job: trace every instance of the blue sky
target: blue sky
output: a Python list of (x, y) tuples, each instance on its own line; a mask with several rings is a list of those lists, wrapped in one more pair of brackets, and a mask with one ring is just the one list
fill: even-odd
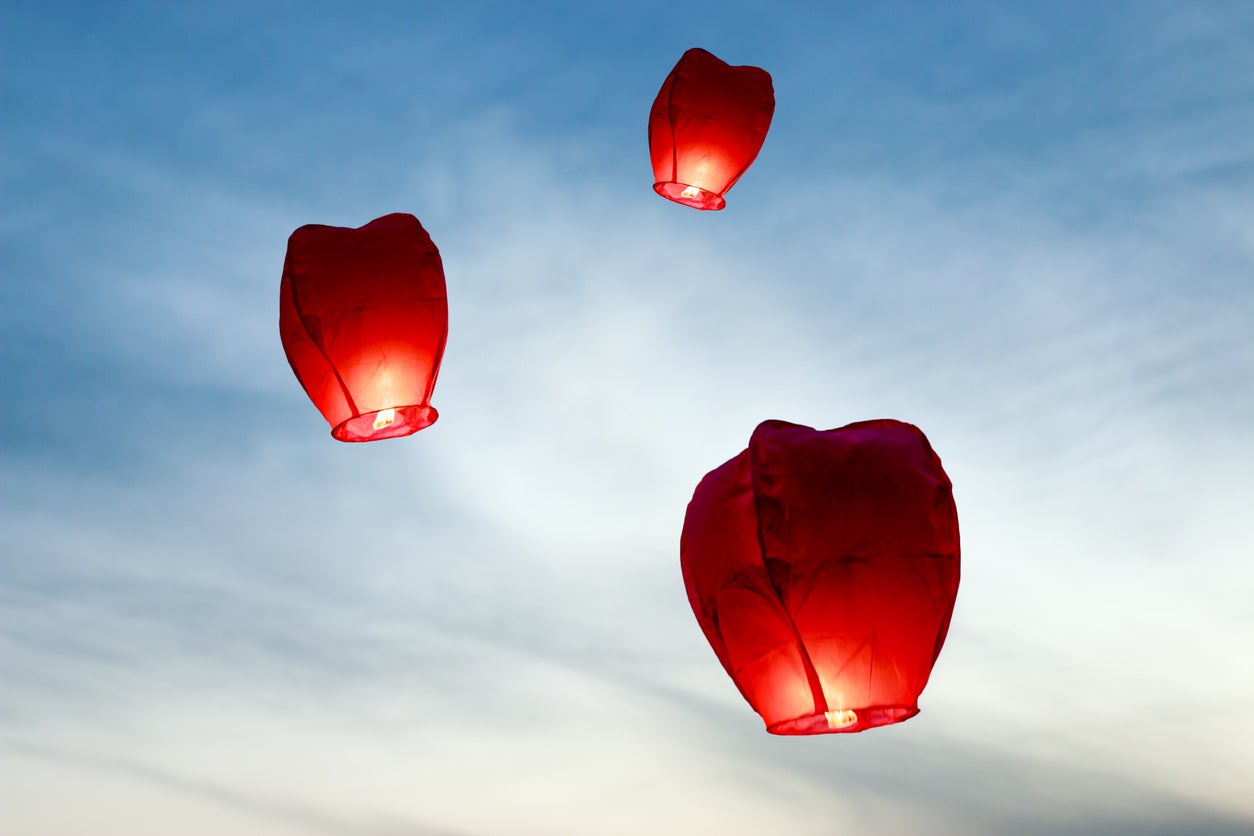
[[(1248, 833), (1254, 826), (1254, 610), (1254, 470), (1254, 12), (1241, 3), (1155, 4), (534, 4), (58, 4), (0, 3), (0, 208), (0, 824), (13, 833), (499, 834), (738, 833)], [(927, 433), (953, 480), (963, 535), (963, 579), (949, 639), (914, 720), (858, 736), (771, 738), (720, 669), (689, 611), (677, 562), (683, 511), (700, 476), (738, 452), (767, 417), (829, 428), (877, 416), (913, 421)], [(277, 337), (277, 292), (287, 235), (306, 222), (356, 226), (394, 210), (417, 214), (443, 252), (450, 295), (450, 339), (434, 399), (441, 421), (407, 440), (338, 445), (291, 375)], [(778, 109), (762, 154), (719, 213), (697, 213), (653, 195), (646, 141), (647, 110), (668, 70), (691, 45), (773, 73)]]

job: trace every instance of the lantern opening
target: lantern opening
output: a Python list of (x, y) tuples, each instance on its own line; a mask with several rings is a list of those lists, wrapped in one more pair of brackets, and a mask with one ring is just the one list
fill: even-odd
[(655, 192), (668, 199), (701, 210), (722, 210), (726, 204), (725, 199), (720, 195), (697, 186), (675, 181), (655, 183), (654, 188)]
[(767, 726), (767, 732), (778, 735), (807, 735), (831, 733), (848, 733), (859, 732), (870, 728), (903, 722), (919, 713), (917, 705), (903, 706), (880, 706), (857, 709), (839, 709), (820, 712)]
[(434, 423), (438, 417), (437, 409), (429, 405), (411, 405), (391, 407), (354, 416), (336, 426), (331, 432), (334, 439), (345, 442), (361, 442), (408, 436)]

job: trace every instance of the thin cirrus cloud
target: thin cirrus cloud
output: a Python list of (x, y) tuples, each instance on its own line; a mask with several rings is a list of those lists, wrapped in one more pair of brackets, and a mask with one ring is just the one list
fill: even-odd
[[(74, 22), (23, 12), (24, 56), (55, 34), (61, 55), (93, 24), (107, 27), (82, 52), (83, 63), (134, 53), (102, 73), (10, 74), (20, 117), (4, 179), (25, 199), (5, 216), (6, 295), (3, 466), (3, 680), (5, 811), (19, 827), (81, 833), (87, 815), (138, 833), (186, 826), (267, 833), (786, 832), (1242, 832), (1254, 816), (1239, 776), (1249, 761), (1254, 684), (1238, 659), (1254, 631), (1245, 603), (1254, 395), (1238, 383), (1254, 375), (1246, 133), (1236, 36), (1202, 12), (1094, 18), (1069, 41), (1061, 17), (968, 8), (920, 21), (844, 8), (828, 21), (843, 50), (783, 49), (782, 38), (823, 32), (812, 11), (780, 13), (759, 53), (744, 31), (757, 13), (734, 9), (709, 45), (771, 66), (781, 106), (762, 155), (717, 217), (684, 211), (651, 195), (643, 135), (647, 105), (684, 42), (636, 52), (612, 36), (599, 57), (582, 36), (586, 10), (551, 32), (508, 12), (481, 25), (454, 15), (431, 26), (414, 49), (376, 20), (244, 13)], [(917, 422), (929, 435), (954, 479), (964, 538), (964, 578), (950, 638), (916, 719), (898, 729), (836, 741), (770, 739), (722, 673), (687, 611), (675, 554), (684, 507), (700, 475), (740, 451), (757, 421), (773, 416), (827, 427), (881, 415)], [(418, 213), (441, 248), (449, 277), (451, 337), (435, 400), (442, 420), (406, 443), (338, 446), (285, 367), (273, 320), (285, 237), (303, 222), (357, 225), (392, 210)], [(80, 811), (47, 801), (67, 788), (92, 789)], [(571, 76), (561, 45), (575, 44), (588, 72)], [(617, 30), (637, 38), (644, 23), (625, 12)]]

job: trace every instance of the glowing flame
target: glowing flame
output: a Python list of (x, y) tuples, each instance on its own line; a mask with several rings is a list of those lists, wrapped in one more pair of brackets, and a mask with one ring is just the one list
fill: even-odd
[(830, 710), (825, 712), (825, 716), (830, 729), (837, 729), (849, 726), (857, 722), (857, 716), (855, 711), (850, 709), (841, 709), (839, 710)]
[(387, 408), (377, 412), (373, 425), (373, 429), (378, 430), (393, 424), (395, 420), (395, 408)]
[(701, 192), (701, 189), (695, 186), (689, 186), (681, 192), (681, 196), (685, 198), (695, 198), (699, 196)]

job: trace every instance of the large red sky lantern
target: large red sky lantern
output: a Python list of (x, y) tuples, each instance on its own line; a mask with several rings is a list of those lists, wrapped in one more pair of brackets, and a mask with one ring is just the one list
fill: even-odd
[(771, 733), (786, 735), (852, 732), (903, 721), (918, 713), (918, 702), (946, 636), (959, 583), (959, 533), (951, 483), (922, 431), (912, 425), (892, 420), (865, 421), (825, 432), (773, 419), (757, 426), (747, 449), (703, 478), (688, 507), (681, 543), (681, 565), (690, 603), (719, 660)]
[(289, 240), (280, 293), (280, 334), (289, 363), (310, 398), (331, 426), (333, 438), (348, 442), (372, 441), (412, 434), (437, 421), (438, 413), (430, 403), (447, 337), (447, 297), (441, 257), (430, 236), (413, 215), (398, 213), (381, 217), (357, 229), (308, 224), (294, 231)]
[(731, 66), (704, 49), (694, 48), (685, 52), (661, 87), (650, 114), (649, 139), (656, 193), (673, 201), (702, 210), (721, 210), (725, 205), (725, 194), (756, 159), (771, 123), (775, 104), (771, 75), (763, 69), (751, 66)]

